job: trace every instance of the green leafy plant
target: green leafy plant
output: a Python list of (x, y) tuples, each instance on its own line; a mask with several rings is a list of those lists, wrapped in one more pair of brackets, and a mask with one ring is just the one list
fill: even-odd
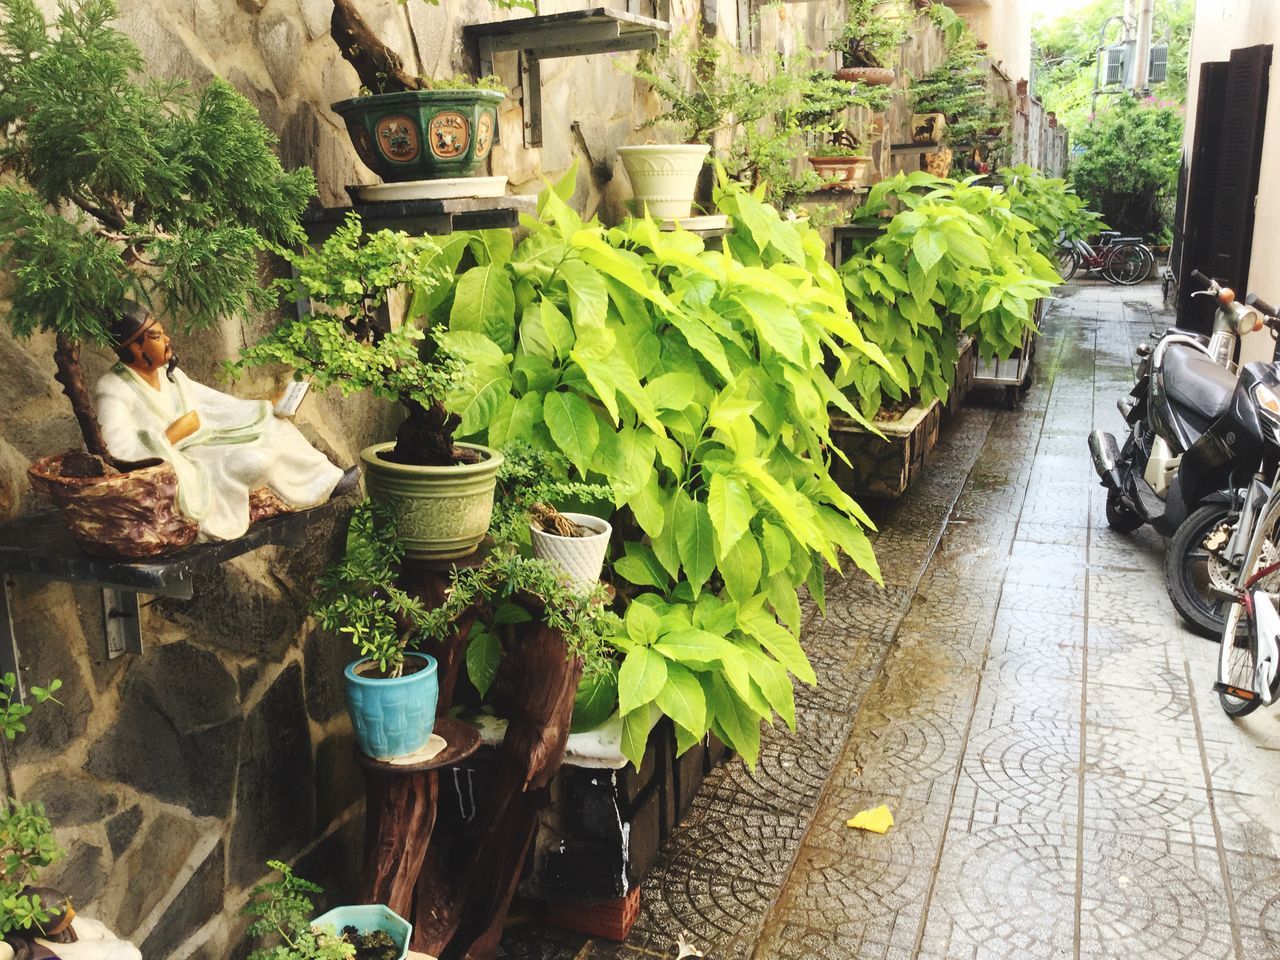
[(1076, 153), (1069, 171), (1070, 183), (1091, 208), (1098, 210), (1109, 224), (1124, 232), (1167, 239), (1172, 223), (1171, 201), (1175, 197), (1182, 145), (1183, 117), (1177, 108), (1151, 105), (1126, 97), (1117, 101), (1110, 110), (1099, 114), (1076, 135)]
[[(874, 575), (878, 569), (865, 535), (866, 515), (828, 476), (827, 405), (858, 415), (823, 369), (844, 369), (864, 354), (886, 362), (862, 337), (849, 315), (839, 277), (826, 262), (823, 240), (806, 224), (786, 221), (759, 196), (720, 177), (715, 203), (735, 224), (723, 251), (710, 251), (692, 233), (664, 233), (649, 219), (632, 220), (612, 230), (583, 220), (566, 205), (573, 175), (540, 196), (538, 218), (525, 220), (529, 235), (508, 259), (462, 272), (457, 289), (473, 274), (506, 273), (516, 296), (505, 310), (489, 314), (485, 334), (456, 343), (458, 355), (480, 369), (484, 388), (457, 391), (449, 402), (462, 418), (460, 433), (500, 445), (516, 439), (564, 455), (573, 477), (608, 484), (617, 510), (612, 520), (623, 550), (612, 569), (627, 604), (623, 628), (609, 639), (622, 657), (617, 686), (625, 756), (639, 764), (655, 710), (673, 717), (681, 750), (712, 730), (753, 764), (759, 752), (759, 722), (777, 715), (795, 722), (791, 674), (811, 683), (816, 679), (798, 641), (801, 615), (796, 588), (804, 583), (818, 603), (824, 602), (824, 561), (836, 565), (841, 551)], [(442, 323), (451, 314), (446, 300), (438, 308)]]
[(322, 893), (321, 887), (295, 875), (290, 867), (281, 861), (272, 860), (266, 865), (280, 877), (259, 884), (252, 890), (252, 898), (242, 911), (244, 915), (253, 918), (246, 934), (255, 940), (268, 939), (271, 944), (254, 950), (248, 960), (355, 960), (356, 949), (331, 927), (315, 928), (311, 924), (314, 907), (311, 896)]
[(447, 77), (439, 78), (430, 78), (423, 76), (419, 78), (419, 89), (426, 90), (484, 90), (507, 93), (507, 88), (501, 78), (495, 75), (473, 78), (463, 74), (458, 74)]
[[(440, 351), (417, 321), (436, 290), (462, 254), (465, 244), (451, 239), (439, 244), (433, 238), (384, 229), (366, 236), (359, 217), (353, 214), (319, 247), (281, 253), (294, 266), (295, 278), (278, 282), (281, 288), (312, 306), (300, 316), (289, 312), (281, 323), (227, 367), (233, 376), (247, 367), (276, 363), (293, 368), (295, 379), (309, 378), (318, 388), (336, 386), (344, 396), (361, 390), (402, 404), (409, 414), (399, 428), (392, 456), (397, 462), (424, 465), (448, 465), (462, 461), (464, 452), (454, 447), (453, 432), (457, 422), (444, 408), (440, 399), (465, 375), (460, 365)], [(395, 290), (416, 291), (401, 316), (386, 324), (378, 316)]]
[(878, 0), (845, 0), (845, 21), (840, 31), (829, 44), (829, 49), (841, 52), (844, 67), (882, 67), (892, 65), (885, 61), (908, 38), (913, 16), (902, 0), (892, 0), (888, 3)]
[(1085, 202), (1064, 179), (1047, 177), (1026, 164), (1000, 170), (1005, 193), (1013, 213), (1036, 226), (1034, 241), (1039, 252), (1049, 259), (1053, 259), (1062, 240), (1087, 239), (1106, 227), (1098, 214), (1090, 210)]
[[(13, 780), (11, 751), (17, 735), (26, 731), (26, 719), (34, 708), (18, 699), (18, 678), (12, 673), (0, 676), (0, 765), (4, 778), (4, 793), (0, 798), (0, 939), (8, 932), (33, 929), (50, 920), (51, 914), (38, 894), (26, 892), (36, 881), (40, 870), (61, 858), (62, 854), (41, 804), (19, 802)], [(32, 687), (30, 692), (36, 703), (58, 702), (53, 695), (61, 688), (61, 680), (54, 679), (46, 688)]]
[(143, 78), (144, 61), (134, 42), (108, 24), (118, 15), (115, 0), (64, 1), (54, 22), (46, 22), (34, 0), (5, 0), (0, 6), (0, 168), (15, 173), (0, 186), (0, 246), (5, 247), (10, 281), (6, 319), (19, 338), (44, 330), (55, 335), (56, 375), (71, 403), (90, 453), (108, 456), (79, 360), (81, 343), (109, 344), (108, 325), (126, 297), (163, 307), (187, 328), (203, 327), (271, 305), (273, 298), (258, 285), (258, 252), (269, 245), (293, 243), (302, 236), (298, 218), (314, 191), (314, 178), (307, 168), (285, 173), (273, 151), (276, 141), (247, 100), (219, 78), (199, 90)]
[[(1021, 345), (1026, 328), (1034, 324), (1034, 304), (1060, 281), (1051, 261), (1038, 249), (1037, 227), (1013, 213), (1009, 198), (988, 187), (915, 173), (877, 183), (854, 217), (862, 222), (883, 224), (883, 232), (842, 265), (840, 272), (863, 336), (878, 345), (888, 359), (892, 377), (882, 368), (863, 362), (837, 381), (852, 390), (867, 417), (889, 401), (945, 399), (954, 381), (958, 336), (972, 333), (983, 356), (1007, 356)], [(886, 222), (881, 217), (895, 204), (902, 210)]]
[[(922, 77), (913, 79), (910, 89), (911, 110), (916, 113), (943, 113), (947, 122), (943, 137), (945, 143), (971, 148), (992, 128), (1000, 126), (1003, 121), (1001, 110), (992, 102), (989, 86), (989, 73), (983, 63), (976, 39), (962, 19), (947, 8), (935, 3), (927, 9), (943, 31), (946, 42), (946, 55), (941, 63)], [(946, 14), (934, 14), (935, 10), (945, 10)]]

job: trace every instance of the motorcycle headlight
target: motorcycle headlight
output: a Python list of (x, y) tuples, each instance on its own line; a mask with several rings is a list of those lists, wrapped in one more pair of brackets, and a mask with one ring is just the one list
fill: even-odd
[(1253, 391), (1255, 399), (1258, 403), (1260, 408), (1270, 421), (1276, 424), (1280, 424), (1280, 397), (1270, 388), (1263, 384), (1256, 384)]

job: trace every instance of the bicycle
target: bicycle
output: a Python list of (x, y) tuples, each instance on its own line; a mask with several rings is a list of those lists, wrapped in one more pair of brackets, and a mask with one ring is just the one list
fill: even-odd
[(1118, 231), (1103, 231), (1099, 236), (1098, 247), (1095, 248), (1083, 239), (1063, 240), (1058, 249), (1058, 267), (1064, 281), (1070, 280), (1082, 268), (1087, 272), (1099, 271), (1108, 282), (1119, 285), (1133, 285), (1146, 279), (1154, 265), (1155, 257), (1153, 251), (1138, 237), (1121, 237)]

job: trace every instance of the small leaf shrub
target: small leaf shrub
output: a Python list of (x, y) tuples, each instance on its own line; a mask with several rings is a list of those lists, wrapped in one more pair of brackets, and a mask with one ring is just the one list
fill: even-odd
[[(623, 719), (623, 753), (639, 764), (655, 707), (673, 718), (682, 751), (712, 730), (753, 764), (759, 752), (759, 722), (776, 714), (794, 726), (792, 675), (812, 684), (815, 676), (799, 643), (801, 583), (821, 605), (825, 561), (837, 566), (841, 550), (871, 575), (879, 575), (865, 532), (870, 520), (828, 475), (828, 405), (859, 415), (825, 370), (846, 370), (858, 359), (888, 365), (850, 318), (839, 276), (824, 260), (824, 243), (810, 226), (786, 221), (758, 195), (721, 178), (715, 201), (736, 227), (721, 251), (708, 250), (695, 234), (662, 231), (649, 219), (631, 220), (612, 230), (580, 218), (556, 189), (541, 194), (538, 219), (526, 218), (527, 238), (507, 258), (465, 269), (435, 312), (452, 330), (439, 339), (481, 374), (449, 400), (462, 419), (460, 434), (500, 446), (515, 440), (564, 455), (571, 476), (607, 485), (615, 507), (614, 527), (622, 549), (612, 568), (628, 601), (623, 622), (609, 640), (618, 653), (617, 700)], [(462, 296), (493, 284), (514, 292), (475, 329)], [(579, 699), (611, 700), (607, 680), (602, 691), (584, 686)]]
[(251, 939), (268, 941), (268, 945), (255, 949), (247, 960), (355, 960), (356, 949), (331, 927), (315, 928), (310, 923), (315, 908), (310, 896), (324, 892), (321, 887), (295, 875), (287, 864), (273, 860), (267, 864), (280, 878), (261, 883), (252, 890), (252, 898), (242, 912), (253, 920), (246, 933)]

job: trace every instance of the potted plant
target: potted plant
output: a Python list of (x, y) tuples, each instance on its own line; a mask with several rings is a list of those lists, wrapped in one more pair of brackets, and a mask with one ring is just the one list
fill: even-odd
[[(69, 7), (54, 24), (47, 23), (34, 0), (12, 0), (0, 16), (0, 91), (0, 164), (13, 173), (0, 186), (0, 242), (11, 265), (5, 317), (17, 337), (52, 333), (56, 374), (78, 422), (88, 455), (46, 457), (33, 464), (31, 478), (71, 506), (92, 503), (98, 521), (71, 529), (98, 552), (134, 556), (186, 545), (196, 534), (171, 508), (177, 480), (171, 467), (154, 461), (143, 464), (121, 461), (108, 448), (80, 362), (83, 345), (111, 346), (110, 325), (126, 299), (162, 303), (182, 328), (199, 328), (267, 306), (272, 298), (258, 284), (259, 250), (293, 243), (302, 235), (298, 220), (315, 187), (310, 170), (284, 171), (272, 149), (276, 141), (247, 100), (219, 78), (195, 92), (179, 84), (154, 84), (141, 75), (145, 63), (135, 44), (97, 15), (109, 6)], [(111, 135), (103, 135), (103, 117), (112, 117)]]
[(460, 75), (442, 79), (415, 78), (415, 87), (404, 89), (387, 82), (372, 91), (362, 91), (360, 96), (332, 104), (331, 108), (342, 117), (360, 159), (386, 182), (396, 182), (472, 176), (489, 155), (497, 128), (497, 108), (506, 95), (500, 79), (492, 76), (474, 80)]
[(846, 0), (845, 21), (839, 33), (830, 41), (829, 48), (841, 55), (842, 65), (835, 73), (838, 79), (873, 85), (891, 85), (895, 78), (895, 70), (886, 61), (896, 48), (908, 38), (911, 15), (901, 0)]
[(590, 593), (598, 583), (604, 564), (613, 527), (604, 519), (587, 514), (558, 511), (548, 504), (536, 504), (531, 508), (530, 531), (534, 556), (553, 563), (565, 573), (573, 587), (581, 593)]
[(825, 182), (824, 189), (849, 188), (861, 185), (871, 158), (859, 152), (861, 144), (860, 139), (850, 131), (840, 131), (832, 136), (828, 142), (810, 150), (808, 160)]
[(246, 934), (262, 945), (249, 954), (249, 960), (406, 960), (412, 930), (409, 923), (383, 905), (362, 905), (339, 907), (313, 919), (312, 896), (324, 892), (321, 887), (295, 875), (287, 864), (273, 860), (266, 865), (280, 877), (257, 885), (242, 913), (252, 919)]
[[(444, 397), (467, 377), (465, 371), (419, 323), (453, 263), (461, 256), (467, 237), (454, 238), (443, 250), (434, 239), (385, 230), (367, 236), (354, 213), (320, 247), (285, 253), (297, 276), (280, 283), (318, 311), (289, 316), (258, 343), (244, 350), (231, 371), (268, 363), (284, 364), (318, 387), (336, 386), (344, 396), (361, 390), (402, 404), (407, 414), (393, 442), (374, 443), (360, 453), (369, 495), (392, 511), (408, 558), (455, 559), (473, 553), (490, 524), (495, 478), (503, 457), (495, 449), (453, 441), (460, 417), (445, 410)], [(511, 297), (511, 287), (496, 276), (492, 285), (468, 283), (454, 307), (459, 324), (481, 329), (495, 298)], [(389, 322), (381, 318), (394, 291), (411, 291), (402, 313)]]

